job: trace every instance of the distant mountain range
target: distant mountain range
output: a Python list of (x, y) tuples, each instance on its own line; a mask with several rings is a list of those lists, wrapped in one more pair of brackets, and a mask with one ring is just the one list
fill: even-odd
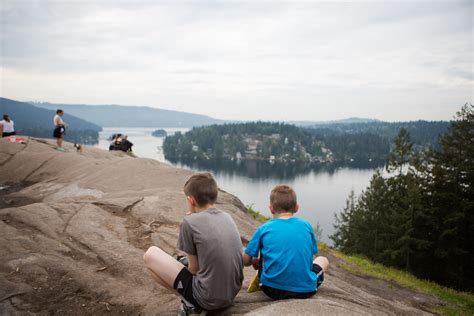
[[(98, 105), (70, 104), (56, 104), (45, 102), (29, 102), (33, 105), (50, 110), (62, 109), (66, 112), (104, 127), (189, 127), (229, 123), (244, 123), (244, 121), (215, 119), (209, 116), (177, 111), (167, 110), (145, 106)], [(333, 124), (345, 124), (360, 123), (381, 122), (373, 119), (352, 117), (352, 118), (330, 121), (287, 121), (286, 124), (293, 124), (297, 126), (313, 126)]]
[(62, 109), (66, 112), (94, 123), (103, 127), (187, 127), (200, 126), (225, 123), (226, 121), (212, 118), (208, 116), (183, 112), (160, 109), (143, 106), (96, 105), (66, 104), (56, 104), (41, 102), (30, 102), (32, 105), (51, 110)]

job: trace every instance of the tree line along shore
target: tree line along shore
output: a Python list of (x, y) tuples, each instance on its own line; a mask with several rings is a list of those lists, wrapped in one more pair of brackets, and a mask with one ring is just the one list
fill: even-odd
[(378, 161), (384, 163), (387, 158), (396, 136), (400, 128), (406, 128), (413, 136), (415, 150), (420, 151), (430, 146), (436, 146), (438, 137), (447, 130), (449, 122), (434, 122), (418, 121), (416, 122), (394, 123), (378, 122), (339, 124), (326, 124), (303, 127), (277, 122), (255, 122), (214, 125), (194, 128), (186, 133), (179, 133), (166, 137), (163, 146), (165, 157), (172, 160), (193, 161), (224, 160), (228, 161), (241, 160), (262, 160), (272, 162), (302, 162), (318, 164), (326, 164), (359, 161)]

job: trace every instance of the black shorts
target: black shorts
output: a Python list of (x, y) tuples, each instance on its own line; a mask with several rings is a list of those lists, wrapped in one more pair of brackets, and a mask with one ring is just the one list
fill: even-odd
[(183, 297), (183, 299), (190, 303), (196, 307), (201, 308), (201, 307), (194, 297), (193, 292), (193, 280), (194, 276), (185, 266), (178, 274), (174, 282), (173, 288)]
[(63, 126), (59, 126), (55, 128), (53, 133), (53, 137), (56, 138), (61, 138), (65, 133), (65, 128)]
[(7, 137), (16, 135), (16, 132), (3, 132), (2, 135), (2, 137)]
[[(261, 289), (266, 295), (275, 300), (290, 299), (305, 299), (311, 297), (317, 292), (315, 291), (303, 293), (287, 291), (274, 288), (263, 285), (261, 285)], [(313, 264), (313, 270), (318, 276), (317, 284), (317, 288), (319, 287), (324, 279), (324, 272), (322, 271), (322, 267), (316, 264)]]

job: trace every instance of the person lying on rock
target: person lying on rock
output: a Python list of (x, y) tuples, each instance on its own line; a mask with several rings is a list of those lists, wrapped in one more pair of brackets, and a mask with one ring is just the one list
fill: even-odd
[(180, 226), (177, 248), (186, 253), (188, 258), (188, 268), (156, 246), (151, 246), (144, 255), (144, 263), (151, 277), (161, 285), (181, 296), (182, 302), (180, 314), (197, 313), (203, 310), (213, 310), (220, 309), (230, 306), (241, 287), (243, 279), (242, 246), (240, 235), (236, 225), (231, 216), (215, 207), (218, 191), (217, 184), (210, 173), (198, 173), (191, 176), (184, 185), (184, 190), (188, 207), (188, 212)]
[(295, 191), (287, 185), (278, 185), (270, 193), (270, 208), (273, 218), (258, 228), (248, 244), (243, 256), (244, 266), (254, 265), (259, 253), (261, 257), (257, 268), (259, 269), (260, 287), (266, 295), (275, 300), (294, 298), (308, 298), (314, 295), (324, 279), (324, 273), (327, 269), (329, 264), (327, 258), (320, 256), (316, 257), (313, 262), (313, 257), (318, 251), (317, 243), (312, 226), (305, 220), (294, 216), (299, 208)]

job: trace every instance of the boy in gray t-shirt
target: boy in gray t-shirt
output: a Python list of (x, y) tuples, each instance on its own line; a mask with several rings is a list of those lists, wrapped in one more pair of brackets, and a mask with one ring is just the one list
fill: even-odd
[(190, 177), (184, 186), (188, 207), (188, 213), (181, 224), (177, 247), (188, 255), (188, 268), (157, 247), (153, 246), (148, 249), (144, 256), (145, 265), (152, 278), (160, 284), (169, 289), (177, 291), (183, 298), (183, 307), (184, 311), (214, 310), (230, 306), (241, 288), (243, 276), (242, 245), (239, 232), (233, 220), (230, 215), (214, 207), (217, 196), (217, 184), (210, 173), (197, 173)]

